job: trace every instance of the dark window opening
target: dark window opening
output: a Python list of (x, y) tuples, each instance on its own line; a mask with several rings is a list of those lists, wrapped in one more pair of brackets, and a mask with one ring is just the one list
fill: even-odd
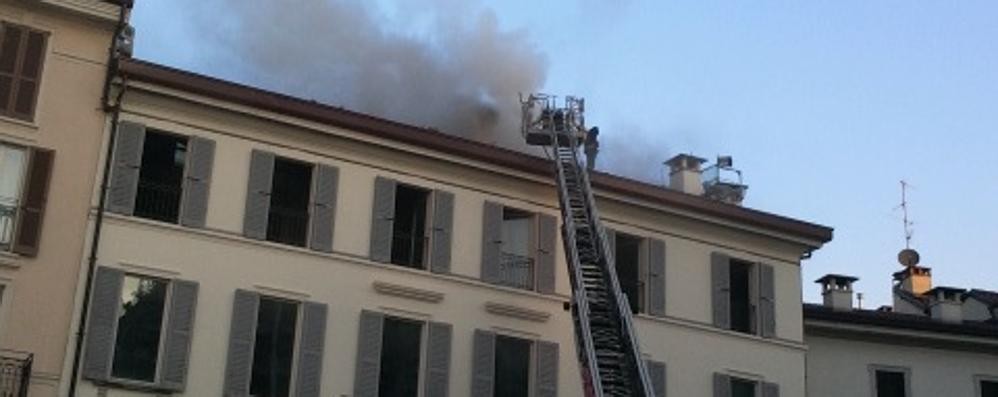
[(426, 248), (426, 225), (429, 191), (399, 184), (396, 189), (395, 216), (393, 224), (392, 245), (392, 255), (391, 262), (402, 266), (420, 269), (424, 268), (424, 260)]
[(309, 206), (311, 191), (313, 168), (311, 164), (280, 158), (275, 158), (267, 231), (267, 240), (297, 246), (305, 246), (308, 234), (309, 218)]
[(254, 347), (250, 391), (251, 395), (259, 397), (289, 397), (297, 322), (297, 303), (282, 300), (260, 297)]
[(501, 251), (499, 275), (499, 284), (530, 290), (534, 289), (534, 260), (531, 254), (535, 245), (533, 233), (535, 218), (533, 213), (510, 208), (503, 208), (503, 219), (501, 235)]
[(738, 332), (753, 333), (753, 303), (751, 297), (751, 286), (752, 264), (736, 261), (732, 261), (730, 265), (730, 293), (731, 329)]
[(643, 285), (641, 278), (641, 255), (642, 239), (634, 236), (616, 233), (615, 249), (614, 256), (619, 284), (623, 292), (627, 297), (633, 313), (638, 313), (642, 311)]
[(494, 397), (517, 397), (529, 395), (530, 363), (532, 342), (524, 339), (497, 335), (495, 342), (495, 362)]
[(181, 203), (183, 177), (188, 148), (187, 139), (182, 137), (155, 131), (148, 131), (145, 136), (134, 212), (135, 216), (172, 223), (177, 222)]
[(115, 341), (111, 375), (115, 378), (151, 382), (155, 382), (157, 369), (158, 358), (168, 283), (161, 280), (131, 276), (127, 276), (123, 279), (120, 313)]
[(732, 397), (756, 397), (757, 382), (746, 380), (734, 378), (731, 381), (731, 385)]
[(379, 377), (379, 397), (418, 397), (422, 323), (410, 320), (386, 317), (383, 326), (382, 350), (380, 359), (381, 365), (381, 371)]
[(904, 372), (881, 370), (876, 370), (875, 375), (877, 397), (906, 397), (906, 385), (905, 374)]
[(47, 35), (42, 32), (33, 30), (27, 27), (4, 23), (0, 27), (0, 115), (30, 121), (34, 119), (35, 106), (37, 97)]
[(981, 397), (998, 397), (998, 381), (981, 381), (980, 385), (981, 391)]

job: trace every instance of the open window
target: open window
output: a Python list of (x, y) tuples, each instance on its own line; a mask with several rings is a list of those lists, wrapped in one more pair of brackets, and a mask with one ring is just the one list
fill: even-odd
[(472, 381), (472, 391), (470, 395), (491, 397), (546, 396), (557, 396), (559, 346), (555, 343), (499, 334), (491, 331), (475, 330), (473, 338)]
[(720, 328), (746, 333), (755, 334), (768, 338), (776, 337), (775, 288), (775, 274), (772, 266), (733, 258), (721, 253), (715, 252), (711, 257), (712, 308), (714, 325)]
[(501, 255), (499, 263), (499, 284), (510, 286), (523, 289), (533, 290), (535, 282), (534, 255), (536, 244), (536, 221), (533, 213), (507, 207), (502, 208), (502, 220)]
[(489, 283), (544, 293), (553, 293), (555, 281), (555, 249), (557, 234), (557, 221), (554, 216), (505, 206), (495, 202), (485, 201), (482, 231), (482, 279)]
[(185, 164), (187, 160), (188, 150), (188, 138), (154, 130), (148, 130), (145, 135), (145, 139), (143, 145), (140, 170), (134, 210), (134, 215), (139, 217), (173, 223), (178, 222), (181, 203)]
[(729, 375), (722, 373), (714, 373), (714, 397), (779, 397), (780, 393), (780, 389), (778, 384), (770, 382)]
[(614, 245), (614, 256), (617, 274), (621, 290), (627, 297), (633, 313), (639, 313), (644, 311), (646, 265), (646, 256), (644, 252), (644, 239), (634, 236), (618, 232), (613, 234), (615, 238)]
[(25, 26), (2, 22), (0, 26), (0, 115), (27, 121), (33, 121), (40, 84), (41, 75), (47, 39), (47, 33), (35, 30)]
[(979, 393), (978, 394), (979, 397), (998, 397), (998, 377), (990, 377), (978, 376), (976, 380), (977, 380)]
[(17, 221), (17, 216), (22, 197), (24, 178), (27, 166), (28, 152), (26, 148), (0, 144), (0, 250), (9, 251), (13, 248)]
[(909, 370), (905, 368), (871, 366), (870, 370), (873, 378), (874, 397), (910, 397)]
[(731, 330), (746, 333), (755, 333), (756, 322), (754, 316), (756, 304), (756, 300), (752, 292), (755, 288), (752, 281), (753, 267), (751, 263), (736, 260), (732, 260), (729, 265), (730, 295), (730, 312)]
[(448, 323), (430, 322), (394, 316), (365, 310), (361, 312), (354, 390), (356, 396), (409, 397), (447, 395), (449, 386), (452, 327)]
[(309, 206), (311, 193), (313, 166), (314, 165), (277, 156), (274, 161), (272, 189), (270, 198), (266, 240), (291, 245), (305, 247), (307, 243), (309, 220)]
[(40, 244), (42, 217), (47, 199), (49, 180), (53, 164), (53, 152), (45, 149), (24, 147), (0, 143), (0, 251), (16, 253), (27, 256), (36, 256)]
[(530, 395), (530, 376), (533, 341), (509, 336), (497, 335), (495, 341), (495, 388), (493, 397), (517, 397)]
[(374, 261), (416, 269), (428, 269), (436, 273), (448, 273), (450, 269), (454, 198), (453, 194), (442, 190), (432, 190), (378, 176), (375, 180), (374, 200), (372, 207), (372, 217), (370, 247), (369, 257)]

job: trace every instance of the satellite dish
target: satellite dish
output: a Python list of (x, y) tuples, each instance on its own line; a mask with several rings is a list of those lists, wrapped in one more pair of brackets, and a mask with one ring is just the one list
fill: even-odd
[(909, 267), (914, 266), (918, 264), (920, 260), (920, 255), (913, 249), (907, 248), (899, 252), (898, 258), (899, 263), (905, 266)]

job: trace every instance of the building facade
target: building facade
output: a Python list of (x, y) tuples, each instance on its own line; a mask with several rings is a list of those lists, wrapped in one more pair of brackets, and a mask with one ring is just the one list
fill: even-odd
[[(382, 395), (502, 395), (573, 396), (582, 394), (569, 306), (570, 290), (558, 227), (560, 220), (550, 163), (541, 158), (132, 59), (123, 64), (117, 89), (124, 89), (119, 123), (102, 140), (112, 164), (82, 362), (80, 396), (213, 395), (377, 396)], [(828, 228), (596, 172), (592, 177), (605, 225), (610, 228), (621, 279), (634, 311), (637, 331), (658, 395), (804, 395), (805, 352), (800, 283), (800, 259), (832, 238)]]
[(118, 6), (109, 2), (80, 0), (74, 1), (0, 1), (0, 350), (0, 395), (21, 395), (30, 391), (30, 396), (56, 396), (60, 385), (67, 383), (63, 372), (72, 324), (76, 287), (84, 259), (87, 218), (106, 119), (101, 100), (107, 67), (108, 51), (119, 14)]

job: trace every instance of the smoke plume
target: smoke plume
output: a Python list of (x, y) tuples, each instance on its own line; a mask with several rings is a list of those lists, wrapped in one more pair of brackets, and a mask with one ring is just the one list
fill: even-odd
[(434, 0), (391, 10), (400, 15), (389, 19), (384, 11), (375, 7), (376, 2), (336, 0), (292, 0), (270, 1), (223, 0), (206, 5), (195, 5), (194, 16), (198, 29), (208, 33), (202, 39), (215, 42), (209, 47), (222, 49), (206, 54), (208, 63), (230, 67), (238, 62), (240, 78), (255, 85), (343, 107), (514, 149), (525, 149), (519, 134), (519, 94), (537, 91), (544, 85), (547, 61), (522, 31), (502, 31), (493, 12), (457, 1)]

